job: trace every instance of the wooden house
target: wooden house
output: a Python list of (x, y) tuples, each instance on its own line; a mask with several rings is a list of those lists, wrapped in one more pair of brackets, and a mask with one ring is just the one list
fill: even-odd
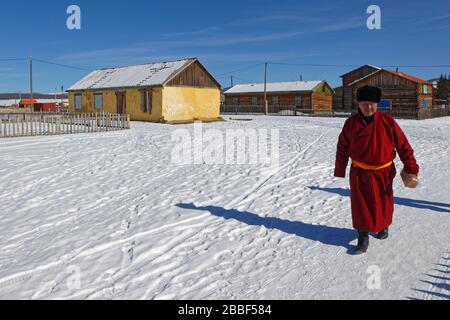
[(103, 112), (129, 114), (131, 120), (163, 122), (188, 122), (194, 120), (214, 120), (220, 118), (220, 85), (216, 80), (196, 58), (170, 61), (96, 70), (91, 73), (68, 89), (70, 112)]
[(366, 85), (378, 86), (382, 91), (382, 99), (379, 104), (379, 108), (389, 110), (403, 112), (423, 110), (432, 107), (433, 103), (433, 84), (429, 82), (402, 72), (389, 70), (384, 69), (369, 65), (365, 65), (341, 76), (342, 80), (342, 86), (339, 91), (342, 103), (338, 104), (339, 98), (335, 99), (334, 104), (334, 109), (355, 110), (359, 107), (356, 98), (356, 93), (359, 88)]
[[(294, 107), (297, 109), (312, 110), (321, 111), (319, 110), (332, 111), (332, 98), (334, 91), (326, 81), (293, 81), (291, 82), (274, 82), (266, 84), (266, 97), (268, 105), (272, 107), (278, 106), (283, 107)], [(258, 83), (256, 84), (241, 84), (235, 85), (224, 92), (226, 106), (236, 107), (236, 109), (248, 107), (257, 107), (264, 108), (265, 104), (264, 95), (264, 83)]]

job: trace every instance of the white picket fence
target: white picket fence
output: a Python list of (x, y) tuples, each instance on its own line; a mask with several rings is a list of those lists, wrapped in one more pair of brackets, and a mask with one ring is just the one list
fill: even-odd
[(130, 117), (126, 114), (98, 113), (29, 113), (0, 113), (0, 138), (11, 137), (70, 134), (81, 133), (100, 132), (130, 129)]

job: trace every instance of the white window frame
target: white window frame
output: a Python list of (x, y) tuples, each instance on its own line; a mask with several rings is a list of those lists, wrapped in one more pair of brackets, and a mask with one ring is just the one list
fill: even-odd
[(82, 94), (75, 94), (74, 97), (75, 110), (82, 110)]
[[(103, 109), (103, 93), (94, 93), (94, 109), (98, 111), (102, 111)], [(100, 106), (98, 106), (97, 101), (97, 97), (100, 97)]]

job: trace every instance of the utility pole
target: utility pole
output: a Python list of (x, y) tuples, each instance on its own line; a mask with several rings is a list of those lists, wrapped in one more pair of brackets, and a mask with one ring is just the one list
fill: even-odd
[(30, 55), (29, 59), (30, 77), (30, 99), (31, 111), (35, 110), (34, 109), (33, 96), (33, 82), (32, 65), (32, 56)]
[(234, 85), (233, 76), (233, 75), (230, 76), (231, 86), (232, 88)]
[(264, 99), (265, 111), (265, 115), (268, 115), (268, 109), (267, 92), (267, 72), (268, 64), (266, 61), (265, 65), (264, 82)]

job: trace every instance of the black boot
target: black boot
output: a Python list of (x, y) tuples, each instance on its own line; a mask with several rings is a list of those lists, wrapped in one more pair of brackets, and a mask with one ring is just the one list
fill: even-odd
[(377, 233), (377, 239), (383, 240), (388, 238), (388, 228), (386, 228), (381, 231)]
[(356, 249), (355, 254), (362, 254), (366, 252), (368, 248), (369, 244), (369, 237), (368, 232), (361, 232), (360, 230), (358, 237), (358, 241)]

